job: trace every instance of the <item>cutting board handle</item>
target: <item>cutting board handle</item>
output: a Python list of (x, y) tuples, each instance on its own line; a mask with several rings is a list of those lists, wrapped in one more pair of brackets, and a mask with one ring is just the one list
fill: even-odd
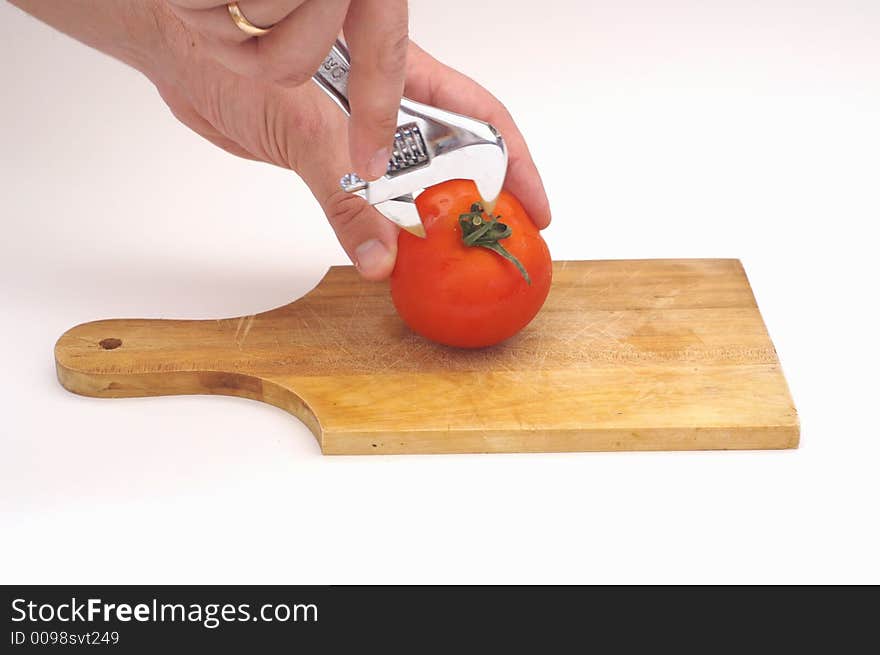
[(118, 319), (89, 322), (71, 328), (58, 339), (54, 350), (58, 379), (64, 388), (79, 395), (108, 398), (201, 394), (238, 396), (270, 403), (289, 412), (304, 422), (320, 441), (322, 432), (316, 414), (294, 390), (263, 375), (244, 373), (255, 369), (255, 358), (242, 351), (239, 365), (228, 357), (231, 344), (243, 345), (255, 321), (260, 320), (259, 315), (221, 320)]

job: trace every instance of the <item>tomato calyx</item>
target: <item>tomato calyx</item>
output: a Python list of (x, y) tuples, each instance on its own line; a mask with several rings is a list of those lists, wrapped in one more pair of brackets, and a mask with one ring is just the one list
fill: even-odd
[(462, 240), (465, 246), (472, 247), (482, 247), (493, 251), (506, 259), (515, 265), (527, 283), (531, 286), (531, 280), (527, 271), (518, 259), (500, 244), (500, 240), (510, 237), (513, 229), (508, 225), (499, 221), (501, 217), (485, 213), (483, 206), (479, 203), (473, 203), (470, 208), (470, 212), (464, 213), (459, 216), (459, 221), (462, 231)]

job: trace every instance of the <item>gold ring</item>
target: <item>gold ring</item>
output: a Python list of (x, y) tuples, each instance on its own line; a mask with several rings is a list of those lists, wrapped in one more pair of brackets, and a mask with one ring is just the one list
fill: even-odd
[(228, 2), (227, 6), (230, 16), (237, 27), (242, 31), (249, 36), (255, 37), (264, 36), (270, 32), (271, 26), (267, 28), (258, 27), (249, 21), (242, 12), (237, 2)]

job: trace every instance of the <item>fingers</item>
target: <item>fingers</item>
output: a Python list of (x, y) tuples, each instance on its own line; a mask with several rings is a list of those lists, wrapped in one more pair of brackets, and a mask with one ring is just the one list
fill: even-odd
[(387, 278), (392, 272), (396, 260), (398, 228), (362, 198), (337, 189), (324, 199), (322, 206), (330, 224), (343, 248), (362, 276), (369, 280), (379, 280)]
[(221, 0), (168, 0), (169, 4), (175, 7), (178, 7), (197, 10), (207, 9), (221, 6), (226, 4)]
[(259, 75), (264, 79), (290, 86), (297, 86), (306, 82), (313, 76), (329, 52), (341, 29), (349, 4), (348, 0), (310, 0), (301, 5), (275, 26), (269, 34), (252, 41)]
[[(348, 123), (341, 111), (327, 111), (326, 98), (318, 87), (312, 84), (286, 88), (247, 73), (237, 74), (212, 58), (196, 56), (186, 59), (186, 71), (181, 85), (161, 92), (180, 119), (211, 141), (233, 152), (293, 169), (301, 176), (317, 198), (345, 252), (365, 279), (379, 280), (390, 276), (396, 259), (398, 228), (362, 199), (339, 190), (339, 178), (352, 169), (347, 133)], [(313, 10), (311, 4), (326, 12), (335, 9), (340, 22), (349, 3), (337, 0), (308, 0), (293, 11), (271, 33), (251, 42), (265, 44), (270, 37), (298, 41), (324, 37), (328, 42), (309, 69), (316, 70), (337, 34), (336, 27), (318, 36), (287, 31), (285, 24), (303, 16), (300, 12)], [(396, 112), (403, 83), (401, 73), (386, 143), (390, 142), (396, 122)], [(303, 24), (329, 23), (334, 21), (307, 16)], [(385, 71), (386, 63), (383, 59), (375, 67)], [(389, 155), (384, 155), (382, 165), (383, 174)], [(360, 67), (369, 71), (370, 64)]]
[(406, 75), (406, 60), (408, 45), (408, 17), (406, 0), (352, 0), (345, 20), (344, 29), (352, 60), (348, 86), (348, 94), (352, 112), (349, 131), (351, 157), (354, 170), (367, 180), (374, 180), (386, 172), (397, 121), (397, 115)]
[(506, 108), (484, 88), (466, 76), (439, 62), (411, 42), (407, 66), (406, 95), (412, 99), (484, 120), (494, 125), (502, 133), (508, 148), (509, 158), (505, 187), (518, 198), (536, 226), (542, 229), (548, 226), (551, 220), (550, 206), (539, 174), (523, 137)]
[[(321, 205), (341, 245), (364, 278), (376, 281), (388, 277), (393, 269), (396, 257), (398, 228), (362, 199), (339, 190), (339, 178), (351, 169), (346, 135), (347, 123), (342, 112), (327, 112), (324, 94), (315, 84), (291, 89), (237, 75), (216, 64), (203, 64), (193, 70), (187, 81), (187, 99), (204, 122), (186, 115), (188, 124), (224, 148), (234, 144), (253, 157), (295, 170), (304, 180)], [(171, 105), (184, 106), (183, 100), (163, 90)]]
[[(239, 9), (250, 23), (258, 27), (268, 28), (280, 22), (303, 4), (307, 0), (238, 0)], [(226, 3), (220, 8), (226, 10)], [(235, 28), (240, 32), (242, 30)]]
[(238, 144), (258, 159), (298, 171), (300, 154), (308, 151), (308, 147), (317, 136), (323, 132), (321, 124), (322, 117), (314, 92), (319, 90), (308, 87), (288, 89), (250, 77), (236, 74), (213, 60), (193, 60), (179, 87), (187, 96), (194, 109), (221, 134)]
[[(342, 191), (339, 187), (340, 177), (351, 170), (346, 134), (347, 122), (341, 112), (334, 112), (328, 117), (329, 121), (308, 149), (308, 156), (301, 158), (298, 172), (321, 204), (323, 210), (341, 245), (362, 276), (369, 280), (379, 280), (389, 277), (394, 267), (397, 251), (398, 227), (383, 216), (362, 198)], [(323, 101), (320, 89), (313, 88), (317, 101)]]
[[(170, 0), (169, 5), (179, 18), (205, 36), (232, 44), (239, 44), (253, 38), (237, 27), (232, 18), (225, 2), (218, 2), (218, 0)], [(240, 0), (238, 4), (240, 10), (254, 26), (267, 28), (280, 22), (306, 0)]]
[(348, 8), (348, 0), (240, 0), (238, 4), (242, 14), (255, 26), (272, 28), (268, 34), (258, 37), (250, 36), (236, 26), (225, 3), (217, 0), (174, 0), (173, 10), (184, 22), (208, 39), (206, 43), (214, 57), (233, 72), (289, 86), (298, 86), (308, 81), (323, 61), (340, 31)]

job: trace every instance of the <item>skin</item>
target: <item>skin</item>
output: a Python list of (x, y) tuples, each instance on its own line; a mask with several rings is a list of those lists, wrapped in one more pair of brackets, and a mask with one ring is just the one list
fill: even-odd
[(406, 55), (408, 47), (407, 0), (242, 0), (237, 4), (248, 21), (257, 26), (272, 26), (270, 33), (259, 38), (251, 37), (233, 24), (224, 0), (168, 0), (169, 7), (189, 28), (205, 37), (205, 46), (220, 63), (237, 73), (286, 86), (298, 86), (308, 81), (327, 55), (338, 34), (344, 29), (352, 60), (349, 82), (349, 99), (352, 111), (349, 133), (350, 156), (355, 171), (367, 180), (374, 180), (384, 174), (396, 125), (396, 117), (406, 75)]
[[(338, 189), (338, 178), (352, 169), (355, 158), (361, 167), (373, 144), (385, 138), (389, 98), (400, 98), (392, 74), (374, 106), (370, 106), (369, 90), (378, 73), (370, 70), (370, 55), (394, 40), (376, 32), (369, 12), (393, 10), (384, 2), (347, 2), (342, 24), (353, 51), (358, 50), (363, 63), (358, 70), (352, 67), (352, 105), (360, 117), (350, 122), (302, 71), (314, 62), (291, 45), (259, 46), (262, 37), (230, 44), (207, 23), (228, 31), (218, 20), (222, 15), (236, 31), (224, 4), (206, 2), (202, 9), (156, 0), (12, 0), (13, 4), (59, 30), (134, 67), (150, 79), (175, 116), (192, 130), (232, 154), (289, 168), (301, 176), (319, 202), (344, 249), (366, 279), (377, 280), (390, 276), (397, 256), (397, 228), (363, 200)], [(412, 42), (405, 39), (405, 64), (402, 68), (403, 92), (413, 99), (485, 120), (496, 126), (505, 137), (510, 154), (506, 188), (518, 197), (538, 228), (548, 226), (551, 212), (539, 175), (524, 140), (507, 110), (494, 96), (472, 80), (437, 61)], [(306, 0), (293, 9), (285, 20), (292, 21), (286, 38), (300, 34), (300, 25), (325, 24), (324, 19), (297, 13), (318, 0)], [(297, 74), (260, 63), (259, 56), (277, 61), (283, 56), (299, 62)], [(257, 5), (244, 2), (239, 5), (253, 23), (267, 16), (253, 12)], [(312, 52), (327, 39), (327, 31), (317, 30)], [(211, 20), (204, 15), (180, 15), (184, 12), (213, 11)], [(266, 8), (277, 0), (258, 0)], [(374, 64), (381, 73), (390, 65)], [(248, 57), (258, 62), (248, 70)], [(249, 48), (257, 54), (242, 54)]]

